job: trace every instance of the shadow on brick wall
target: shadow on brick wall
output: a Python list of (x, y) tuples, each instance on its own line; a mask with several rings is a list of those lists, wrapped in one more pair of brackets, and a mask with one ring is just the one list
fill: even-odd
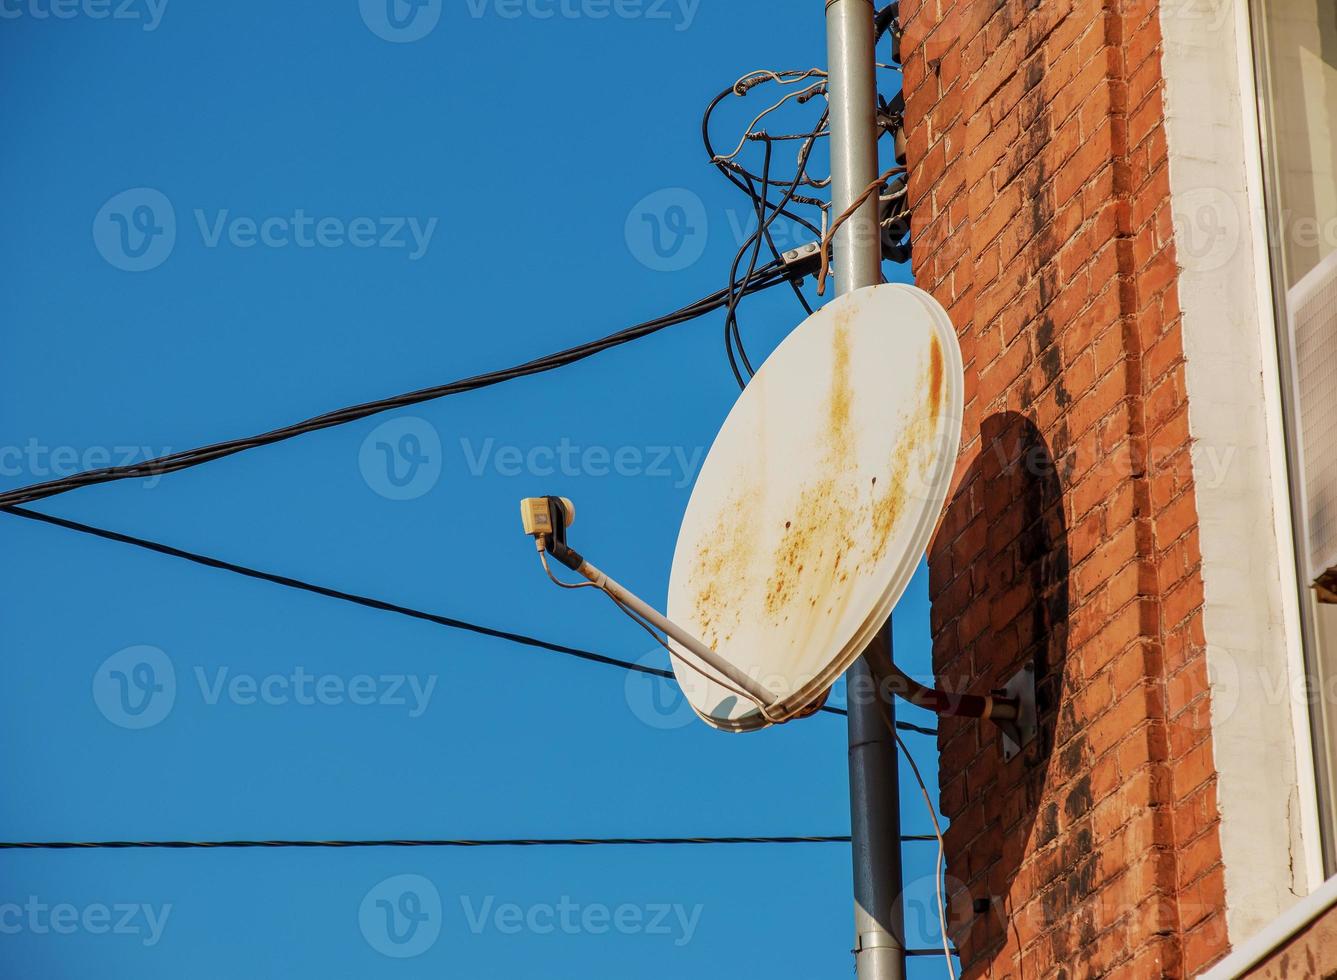
[(1062, 766), (1066, 745), (1054, 758), (1068, 649), (1070, 556), (1063, 498), (1065, 437), (1060, 431), (1053, 446), (1029, 418), (1013, 411), (989, 415), (981, 424), (979, 451), (949, 504), (942, 527), (959, 531), (952, 540), (936, 540), (931, 562), (961, 571), (934, 601), (945, 608), (936, 611), (935, 658), (941, 684), (982, 694), (999, 687), (1028, 664), (1035, 671), (1039, 734), (1020, 756), (1004, 763), (998, 731), (991, 724), (959, 719), (942, 719), (942, 805), (952, 821), (947, 837), (950, 931), (960, 950), (968, 976), (971, 965), (992, 958), (1009, 939), (1023, 947), (1044, 917), (1051, 924), (1063, 917), (1065, 899), (1082, 900), (1074, 891), (1049, 885), (1081, 867), (1093, 851), (1087, 839), (1084, 856), (1076, 836), (1060, 845), (1049, 881), (1031, 880), (1028, 869), (1025, 888), (1041, 893), (1041, 903), (1024, 909), (1030, 920), (1017, 921), (1031, 894), (1014, 894), (1014, 883), (1031, 853), (1060, 837), (1060, 829), (1091, 807), (1074, 796), (1059, 804), (1054, 798), (1054, 765)]

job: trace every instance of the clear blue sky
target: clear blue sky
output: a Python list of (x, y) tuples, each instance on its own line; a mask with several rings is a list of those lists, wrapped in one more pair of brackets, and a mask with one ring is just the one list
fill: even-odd
[[(384, 0), (207, 4), (82, 0), (5, 0), (0, 6), (2, 315), (6, 373), (0, 392), (0, 486), (14, 487), (82, 468), (256, 432), (331, 408), (515, 363), (677, 307), (723, 285), (743, 199), (706, 165), (696, 132), (704, 102), (747, 70), (824, 64), (820, 5), (644, 0), (602, 19), (600, 3), (470, 0), (387, 20)], [(731, 737), (687, 720), (671, 692), (620, 672), (282, 589), (2, 516), (3, 657), (0, 661), (0, 837), (11, 840), (840, 834), (849, 831), (844, 721), (825, 715), (759, 734)], [(0, 853), (0, 974), (10, 978), (326, 977), (665, 978), (763, 975), (799, 979), (849, 975), (852, 931), (848, 848), (829, 846), (682, 849), (15, 852)], [(558, 372), (302, 438), (143, 484), (94, 487), (42, 503), (40, 509), (342, 588), (662, 665), (646, 636), (595, 596), (561, 594), (544, 580), (517, 525), (518, 497), (556, 491), (580, 501), (580, 546), (650, 598), (661, 600), (696, 453), (708, 446), (737, 392), (723, 356), (719, 314)], [(802, 316), (792, 296), (780, 289), (746, 303), (742, 321), (754, 351), (768, 351)], [(922, 571), (896, 613), (898, 657), (920, 675), (928, 668), (927, 588)], [(931, 944), (931, 846), (908, 845), (912, 944)], [(440, 934), (416, 956), (377, 930), (377, 915), (412, 891), (399, 913), (434, 916)], [(690, 236), (668, 260), (655, 252), (645, 208)], [(928, 827), (920, 798), (905, 785), (906, 832)], [(909, 736), (929, 779), (937, 785), (932, 739)], [(145, 711), (142, 683), (167, 685)], [(914, 975), (941, 976), (940, 961), (922, 961)]]

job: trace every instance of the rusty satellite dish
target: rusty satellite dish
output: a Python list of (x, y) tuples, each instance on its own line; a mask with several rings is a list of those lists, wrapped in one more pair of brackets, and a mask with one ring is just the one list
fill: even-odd
[(884, 623), (912, 576), (945, 501), (957, 453), (963, 409), (963, 371), (956, 334), (945, 311), (925, 292), (904, 284), (885, 284), (846, 293), (818, 311), (784, 340), (755, 375), (727, 418), (705, 461), (681, 525), (670, 578), (667, 616), (775, 697), (765, 718), (756, 704), (695, 669), (672, 639), (674, 672), (690, 704), (704, 721), (722, 730), (749, 731), (812, 711)]

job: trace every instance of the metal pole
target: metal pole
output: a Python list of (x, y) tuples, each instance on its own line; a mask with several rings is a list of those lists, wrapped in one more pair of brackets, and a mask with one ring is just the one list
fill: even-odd
[[(846, 673), (849, 696), (848, 732), (856, 941), (854, 947), (858, 980), (903, 980), (905, 974), (904, 934), (900, 898), (902, 885), (898, 772), (895, 740), (884, 721), (877, 697), (886, 699), (888, 716), (894, 722), (892, 695), (876, 684), (868, 664), (862, 658)], [(872, 0), (826, 0), (832, 173), (832, 215), (844, 212), (878, 176), (877, 152), (874, 11)], [(873, 195), (838, 231), (833, 246), (838, 291), (842, 293), (882, 282), (877, 196)], [(869, 647), (882, 643), (890, 653), (890, 621)]]
[[(874, 12), (872, 0), (826, 0), (832, 176), (832, 217), (843, 212), (878, 176), (874, 34)], [(838, 291), (842, 293), (881, 282), (881, 251), (876, 198), (872, 196), (837, 232), (834, 244)]]
[[(848, 701), (849, 765), (856, 942), (854, 947), (857, 980), (903, 980), (906, 974), (902, 904), (902, 870), (900, 842), (899, 786), (895, 740), (880, 712), (876, 699), (886, 697), (889, 720), (894, 724), (894, 704), (863, 657), (847, 672)], [(869, 652), (879, 646), (891, 649), (891, 626), (890, 621), (869, 645)]]

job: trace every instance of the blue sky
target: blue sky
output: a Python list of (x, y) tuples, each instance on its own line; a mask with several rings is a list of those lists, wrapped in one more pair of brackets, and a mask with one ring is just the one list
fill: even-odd
[[(823, 64), (821, 5), (574, 0), (478, 0), (413, 9), (354, 0), (190, 5), (160, 0), (3, 0), (0, 4), (1, 160), (0, 303), (8, 368), (0, 394), (0, 485), (6, 487), (263, 430), (345, 404), (467, 376), (580, 342), (679, 306), (722, 285), (747, 212), (741, 196), (706, 165), (696, 132), (704, 103), (749, 69)], [(844, 721), (826, 715), (747, 737), (724, 735), (691, 720), (673, 691), (616, 670), (365, 610), (8, 517), (0, 519), (4, 657), (0, 659), (0, 837), (9, 840), (846, 834), (848, 828)], [(0, 972), (7, 977), (522, 977), (841, 976), (851, 969), (850, 865), (846, 846), (675, 849), (15, 852), (0, 853)], [(543, 579), (515, 515), (518, 497), (555, 491), (580, 502), (579, 546), (643, 595), (660, 601), (695, 466), (736, 397), (715, 315), (555, 373), (417, 407), (162, 478), (87, 489), (41, 503), (40, 509), (324, 584), (662, 666), (664, 656), (598, 597), (560, 593)], [(742, 308), (750, 349), (764, 354), (802, 319), (792, 294), (776, 288)], [(896, 613), (898, 658), (920, 675), (928, 668), (927, 588), (922, 570)], [(930, 944), (932, 847), (908, 844), (912, 944)], [(401, 913), (435, 918), (417, 955), (375, 933), (377, 910), (413, 891)], [(118, 697), (149, 661), (171, 682), (151, 707)], [(906, 832), (925, 832), (927, 814), (905, 778)], [(932, 740), (910, 736), (928, 779), (936, 779)], [(941, 962), (922, 961), (914, 975), (941, 976)]]

